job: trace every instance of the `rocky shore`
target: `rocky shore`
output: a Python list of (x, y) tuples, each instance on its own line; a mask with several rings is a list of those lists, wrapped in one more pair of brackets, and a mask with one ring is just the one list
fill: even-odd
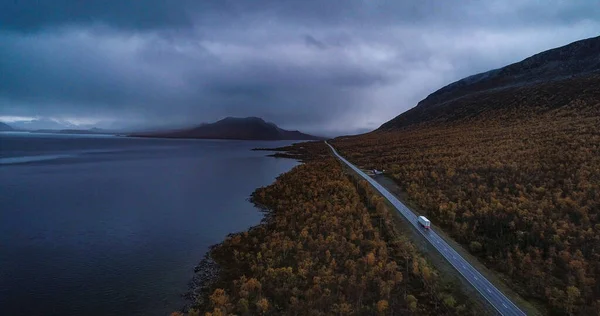
[(212, 285), (217, 279), (219, 275), (219, 265), (210, 257), (210, 249), (194, 269), (194, 275), (189, 284), (189, 290), (183, 296), (189, 302), (184, 306), (183, 311), (186, 312), (192, 307), (196, 305), (201, 305), (203, 300)]

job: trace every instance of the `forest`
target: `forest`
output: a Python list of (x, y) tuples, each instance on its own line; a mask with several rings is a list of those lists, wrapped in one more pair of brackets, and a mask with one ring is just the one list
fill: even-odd
[(356, 137), (343, 137), (331, 142), (348, 160), (364, 168), (385, 169), (387, 175), (397, 183), (420, 212), (426, 214), (433, 224), (440, 227), (489, 267), (505, 277), (520, 295), (539, 306), (550, 315), (600, 315), (600, 75), (593, 76), (487, 93), (455, 101), (451, 115), (437, 117), (431, 121), (377, 131)]
[(264, 211), (265, 217), (261, 224), (241, 233), (232, 234), (210, 250), (209, 254), (219, 267), (218, 276), (188, 311), (187, 315), (407, 315), (481, 315), (481, 311), (475, 311), (471, 300), (456, 287), (442, 280), (437, 272), (393, 223), (390, 213), (382, 199), (370, 187), (366, 181), (359, 181), (344, 170), (338, 161), (328, 154), (328, 149), (323, 142), (294, 145), (297, 152), (292, 154), (316, 157), (280, 176), (272, 185), (257, 189), (252, 195), (252, 201)]

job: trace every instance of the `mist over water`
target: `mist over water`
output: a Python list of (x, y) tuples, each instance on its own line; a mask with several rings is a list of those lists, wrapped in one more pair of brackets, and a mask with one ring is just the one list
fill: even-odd
[(184, 304), (180, 296), (186, 289), (195, 265), (202, 257), (210, 245), (220, 242), (228, 233), (244, 230), (260, 222), (261, 214), (246, 200), (254, 189), (271, 183), (275, 177), (297, 165), (294, 160), (266, 158), (264, 152), (252, 152), (250, 148), (283, 146), (292, 142), (266, 142), (140, 139), (116, 137), (86, 137), (71, 135), (43, 135), (11, 133), (0, 133), (0, 315), (165, 315)]

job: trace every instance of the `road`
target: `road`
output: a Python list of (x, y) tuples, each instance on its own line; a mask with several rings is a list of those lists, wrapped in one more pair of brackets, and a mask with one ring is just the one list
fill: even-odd
[(527, 315), (522, 311), (484, 277), (437, 234), (432, 229), (427, 230), (418, 224), (417, 217), (414, 213), (385, 188), (348, 161), (340, 155), (327, 141), (326, 143), (332, 150), (336, 157), (346, 164), (368, 182), (387, 199), (391, 202), (394, 206), (441, 254), (489, 303), (502, 315)]

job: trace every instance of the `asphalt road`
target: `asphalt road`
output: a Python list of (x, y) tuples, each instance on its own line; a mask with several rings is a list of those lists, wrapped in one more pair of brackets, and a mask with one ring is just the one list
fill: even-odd
[(326, 143), (332, 150), (335, 156), (355, 171), (368, 182), (395, 206), (398, 211), (426, 238), (472, 286), (502, 315), (527, 315), (522, 311), (495, 287), (464, 259), (434, 231), (425, 229), (418, 224), (416, 215), (385, 188), (337, 153), (337, 152), (327, 141)]

